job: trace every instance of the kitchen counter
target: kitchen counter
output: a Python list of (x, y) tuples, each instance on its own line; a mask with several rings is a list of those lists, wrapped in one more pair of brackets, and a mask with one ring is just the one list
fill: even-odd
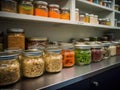
[(0, 88), (3, 89), (23, 90), (39, 90), (43, 89), (52, 90), (56, 90), (56, 89), (64, 87), (86, 79), (98, 74), (102, 73), (103, 72), (119, 66), (120, 66), (120, 56), (115, 56), (110, 58), (96, 63), (92, 63), (89, 65), (82, 66), (78, 66), (76, 65), (70, 68), (64, 68), (61, 72), (57, 73), (45, 73), (44, 75), (37, 78), (27, 79), (23, 79), (16, 83), (15, 84), (3, 87)]

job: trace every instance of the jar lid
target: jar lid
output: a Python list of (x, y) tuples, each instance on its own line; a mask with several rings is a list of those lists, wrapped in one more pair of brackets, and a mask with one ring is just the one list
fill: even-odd
[(11, 28), (7, 30), (7, 32), (11, 32), (16, 33), (14, 32), (19, 33), (23, 33), (24, 31), (24, 29), (18, 28)]
[(34, 41), (47, 41), (49, 39), (45, 37), (30, 37), (26, 39), (29, 39), (27, 40)]
[(24, 56), (40, 56), (42, 53), (42, 51), (38, 50), (40, 51), (36, 50), (25, 50), (23, 53)]
[(75, 48), (80, 49), (90, 49), (92, 47), (89, 45), (81, 45), (77, 44), (79, 45), (75, 45)]
[(74, 47), (73, 44), (69, 43), (61, 43), (61, 47), (62, 49), (73, 50)]
[(0, 52), (0, 60), (8, 60), (17, 59), (18, 58), (18, 54), (14, 53), (12, 53)]
[(97, 44), (93, 44), (95, 45), (91, 45), (91, 48), (98, 48), (98, 49), (102, 48), (102, 46)]
[(59, 8), (59, 5), (57, 4), (49, 4), (49, 7), (54, 7)]
[(62, 49), (58, 47), (60, 46), (57, 45), (48, 45), (47, 49), (45, 50), (48, 52), (60, 53)]
[(110, 46), (110, 43), (101, 43), (102, 46)]
[(86, 13), (84, 14), (87, 16), (90, 14)]
[(80, 17), (84, 17), (84, 15), (80, 15)]
[(64, 8), (61, 8), (61, 10), (65, 10), (69, 11), (70, 9), (66, 7), (62, 7)]
[(11, 52), (16, 53), (22, 53), (23, 50), (19, 48), (8, 48), (4, 50), (4, 51), (8, 53), (13, 53)]
[(114, 5), (119, 7), (119, 5), (117, 4)]
[(98, 18), (98, 15), (94, 15), (95, 18)]
[(39, 4), (48, 5), (48, 3), (44, 1), (35, 1), (36, 4)]
[(79, 11), (79, 8), (75, 8), (75, 11)]

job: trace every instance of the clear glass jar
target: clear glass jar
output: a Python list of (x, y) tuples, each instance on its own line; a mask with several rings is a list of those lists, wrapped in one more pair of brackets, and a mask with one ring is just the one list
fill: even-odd
[(17, 2), (14, 0), (1, 0), (1, 10), (3, 11), (12, 12), (16, 13), (17, 11)]
[(3, 51), (4, 41), (4, 37), (3, 32), (0, 31), (0, 51)]
[(108, 1), (107, 7), (110, 8), (112, 7), (112, 1)]
[(20, 65), (17, 59), (18, 57), (18, 55), (14, 53), (9, 53), (1, 52), (0, 55), (0, 86), (2, 86), (12, 84), (16, 82), (20, 79), (21, 76), (20, 71)]
[(103, 45), (102, 49), (103, 59), (108, 59), (110, 57), (110, 53), (111, 53), (109, 48), (110, 44), (111, 43), (102, 43), (102, 47)]
[(116, 54), (116, 43), (112, 42), (109, 48), (110, 50), (110, 54), (111, 56), (115, 56)]
[(91, 53), (90, 48), (92, 48), (88, 45), (75, 45), (75, 63), (78, 65), (86, 65), (91, 63)]
[(79, 21), (79, 15), (80, 13), (78, 8), (76, 8), (75, 11), (75, 21)]
[(102, 5), (103, 1), (102, 3), (103, 0), (99, 0), (99, 4)]
[(74, 48), (72, 44), (62, 44), (61, 46), (62, 50), (63, 62), (62, 60), (63, 64), (63, 67), (69, 67), (73, 66), (75, 62), (74, 55), (75, 55), (74, 52)]
[(45, 68), (47, 72), (53, 73), (60, 72), (61, 71), (63, 66), (62, 63), (62, 58), (61, 49), (57, 48), (59, 47), (53, 46), (48, 46), (46, 50), (46, 54), (44, 56), (45, 64)]
[(8, 48), (19, 48), (24, 50), (25, 48), (25, 39), (24, 30), (23, 29), (15, 28), (10, 28), (12, 29), (8, 29), (7, 33), (8, 31), (7, 43), (8, 41)]
[(35, 1), (35, 5), (34, 12), (35, 16), (39, 16), (48, 17), (48, 6), (47, 8), (48, 3), (44, 1)]
[(94, 15), (94, 24), (98, 24), (98, 15)]
[(105, 1), (101, 1), (103, 2), (102, 5), (106, 7), (107, 7), (108, 1), (107, 0), (103, 0)]
[(94, 14), (90, 14), (89, 17), (90, 15), (90, 24), (94, 24)]
[(93, 2), (97, 4), (99, 4), (99, 0), (94, 0)]
[(17, 9), (19, 9), (19, 13), (22, 14), (33, 15), (33, 5), (31, 1), (26, 1), (25, 0), (21, 1), (21, 3), (19, 4), (19, 8)]
[(116, 3), (114, 9), (118, 11), (119, 11), (119, 8), (120, 6), (117, 4)]
[(45, 70), (43, 69), (45, 69), (45, 65), (42, 55), (42, 51), (33, 51), (30, 50), (23, 52), (22, 65), (22, 72), (23, 76), (29, 78), (33, 78), (43, 75), (43, 74)]
[(49, 7), (49, 11), (48, 16), (52, 18), (59, 18), (60, 20), (60, 14), (59, 5), (57, 4), (50, 4)]
[(61, 8), (61, 19), (68, 20), (70, 20), (70, 12), (69, 8)]
[(106, 25), (109, 26), (111, 25), (111, 22), (109, 18), (106, 18)]
[(102, 46), (98, 45), (91, 45), (91, 54), (92, 62), (97, 62), (101, 61), (103, 57), (102, 52)]
[(85, 20), (85, 16), (84, 15), (80, 15), (80, 19), (79, 17), (80, 22), (84, 22)]

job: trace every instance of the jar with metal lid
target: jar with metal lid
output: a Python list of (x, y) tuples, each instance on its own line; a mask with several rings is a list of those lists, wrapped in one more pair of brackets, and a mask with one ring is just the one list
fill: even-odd
[(38, 50), (40, 51), (36, 51), (28, 50), (24, 52), (23, 51), (22, 65), (22, 72), (23, 76), (29, 78), (33, 78), (43, 75), (44, 71), (45, 65), (42, 55), (42, 51)]
[(68, 20), (70, 20), (70, 12), (69, 8), (61, 8), (61, 19)]
[(45, 68), (47, 72), (53, 73), (60, 72), (61, 71), (63, 66), (62, 62), (62, 58), (61, 49), (56, 46), (52, 45), (53, 46), (48, 46), (46, 50), (46, 54), (44, 56), (45, 64)]
[(49, 9), (48, 16), (52, 18), (60, 18), (60, 9), (59, 11), (60, 6), (57, 4), (49, 4)]
[(63, 67), (69, 67), (73, 66), (75, 62), (74, 55), (75, 55), (74, 52), (74, 48), (72, 44), (62, 44), (61, 46), (62, 50), (63, 62), (62, 60), (63, 64)]
[(75, 63), (78, 65), (86, 65), (91, 63), (91, 53), (90, 48), (92, 48), (88, 45), (81, 45), (77, 44), (79, 45), (75, 45)]
[(75, 21), (79, 21), (79, 13), (80, 15), (79, 10), (77, 7), (75, 10)]
[(116, 42), (116, 55), (120, 55), (120, 42)]
[(81, 21), (79, 22), (84, 22), (85, 20), (85, 16), (84, 15), (80, 15), (79, 20)]
[(33, 14), (33, 6), (32, 1), (28, 1), (24, 0), (20, 2), (22, 3), (19, 4), (19, 8), (17, 9), (19, 9), (19, 13), (22, 14), (34, 15)]
[(119, 8), (120, 6), (117, 4), (116, 3), (114, 9), (118, 11), (119, 11)]
[(94, 24), (98, 24), (98, 15), (94, 15)]
[(8, 44), (8, 48), (19, 48), (24, 50), (25, 48), (25, 39), (24, 30), (22, 29), (16, 28), (12, 28), (7, 30), (8, 35), (7, 40)]
[(93, 44), (95, 45), (91, 45), (91, 56), (92, 62), (97, 62), (101, 61), (103, 57), (102, 52), (102, 46), (101, 46), (97, 44)]
[(48, 17), (48, 6), (47, 8), (48, 3), (44, 1), (35, 1), (35, 5), (33, 6), (35, 6), (34, 11), (35, 16), (39, 16)]
[(0, 30), (0, 51), (3, 51), (4, 41), (3, 31), (2, 33)]
[(110, 53), (111, 53), (109, 48), (110, 44), (111, 43), (102, 43), (102, 47), (103, 45), (102, 49), (103, 59), (108, 59), (110, 57)]
[(116, 43), (114, 42), (112, 42), (109, 48), (110, 50), (110, 54), (111, 56), (115, 56), (116, 54)]
[(90, 19), (90, 24), (94, 24), (94, 14), (90, 14), (89, 17), (90, 17), (89, 21)]
[(0, 55), (0, 86), (2, 86), (12, 84), (16, 82), (20, 79), (21, 76), (20, 71), (20, 65), (17, 59), (18, 57), (18, 55), (14, 53), (9, 53), (1, 52)]
[(88, 13), (85, 13), (85, 23), (89, 23), (90, 22), (90, 18)]
[(29, 49), (38, 48), (39, 49), (43, 49), (47, 46), (48, 40), (48, 38), (44, 37), (30, 37), (26, 39), (26, 48)]
[(17, 11), (17, 2), (14, 0), (1, 0), (1, 10), (3, 11), (12, 12), (16, 13)]

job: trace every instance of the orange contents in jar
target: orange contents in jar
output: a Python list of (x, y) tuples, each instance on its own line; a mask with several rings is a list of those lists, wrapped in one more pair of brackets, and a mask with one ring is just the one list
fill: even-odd
[(70, 13), (68, 8), (62, 8), (61, 11), (61, 18), (60, 16), (61, 19), (70, 20)]
[(35, 11), (35, 15), (37, 16), (41, 16), (48, 17), (48, 14), (45, 10), (39, 9), (36, 8)]

